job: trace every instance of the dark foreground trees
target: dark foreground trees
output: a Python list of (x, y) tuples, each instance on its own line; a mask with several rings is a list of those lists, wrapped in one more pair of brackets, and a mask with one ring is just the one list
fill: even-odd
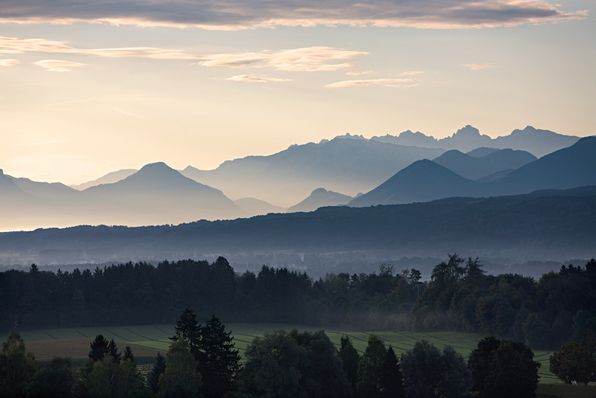
[(581, 339), (564, 344), (559, 351), (554, 353), (550, 359), (550, 370), (563, 381), (568, 384), (575, 383), (587, 384), (591, 382), (596, 382), (596, 337), (591, 334), (586, 334)]
[(472, 374), (473, 390), (478, 392), (480, 398), (498, 398), (502, 397), (517, 398), (534, 398), (538, 382), (538, 371), (540, 364), (534, 361), (533, 352), (523, 344), (489, 337), (480, 341), (477, 348), (471, 353), (468, 364)]
[(352, 397), (352, 389), (343, 371), (342, 364), (335, 348), (324, 332), (299, 332), (294, 330), (288, 333), (283, 331), (276, 332), (254, 340), (248, 347), (246, 351), (246, 361), (242, 375), (242, 394), (249, 397), (306, 397)]
[(456, 398), (465, 397), (470, 390), (471, 378), (469, 371), (462, 356), (458, 354), (450, 347), (446, 347), (442, 352), (437, 348), (425, 340), (415, 343), (414, 348), (403, 355), (401, 365), (404, 373), (406, 397), (411, 398)]
[[(210, 332), (202, 332), (194, 336), (202, 341), (206, 333), (225, 338), (211, 340), (213, 344), (197, 343), (199, 358), (208, 357), (213, 370), (202, 374), (200, 360), (193, 353), (186, 328), (205, 328), (193, 321), (194, 313), (189, 310), (184, 317), (191, 322), (183, 322), (165, 357), (158, 356), (153, 368), (146, 378), (139, 373), (130, 347), (121, 353), (115, 342), (98, 335), (90, 345), (89, 360), (83, 365), (75, 368), (70, 360), (57, 358), (47, 363), (37, 363), (31, 354), (27, 353), (23, 340), (16, 334), (10, 335), (0, 354), (0, 396), (10, 398), (60, 397), (91, 398), (115, 397), (138, 398), (201, 398), (209, 395), (226, 398), (321, 398), (332, 397), (388, 398), (463, 398), (471, 395), (483, 398), (503, 397), (522, 398), (534, 397), (536, 388), (538, 363), (534, 362), (532, 350), (522, 344), (490, 338), (484, 338), (470, 356), (467, 367), (462, 357), (449, 347), (440, 350), (426, 341), (417, 342), (413, 348), (398, 357), (391, 346), (386, 346), (381, 339), (371, 335), (361, 356), (348, 337), (343, 337), (338, 351), (323, 331), (316, 332), (280, 331), (257, 338), (247, 347), (244, 368), (240, 369), (231, 337), (217, 317), (208, 321)], [(224, 392), (213, 392), (217, 386)], [(560, 354), (561, 361), (570, 359)], [(212, 391), (205, 388), (211, 383)], [(573, 381), (581, 380), (576, 375)]]

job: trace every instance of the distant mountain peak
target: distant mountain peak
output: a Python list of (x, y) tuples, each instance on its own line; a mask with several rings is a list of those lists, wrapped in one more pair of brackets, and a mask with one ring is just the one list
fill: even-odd
[(141, 171), (146, 170), (144, 171), (153, 170), (174, 170), (165, 163), (160, 161), (161, 162), (156, 162), (147, 164), (143, 166), (140, 170)]
[(454, 133), (453, 137), (458, 136), (481, 136), (479, 129), (469, 124), (459, 129)]
[(311, 193), (311, 195), (322, 194), (329, 192), (328, 190), (322, 187), (321, 187), (314, 189)]

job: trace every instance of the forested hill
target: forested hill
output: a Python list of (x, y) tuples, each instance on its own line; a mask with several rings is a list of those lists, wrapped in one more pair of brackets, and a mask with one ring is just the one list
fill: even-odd
[(0, 263), (11, 264), (36, 262), (42, 264), (61, 262), (79, 263), (88, 262), (121, 261), (132, 259), (195, 258), (208, 254), (225, 254), (243, 252), (274, 251), (328, 252), (361, 250), (366, 251), (392, 250), (404, 255), (443, 254), (454, 251), (482, 255), (488, 253), (493, 255), (522, 253), (536, 258), (591, 257), (596, 246), (596, 188), (582, 188), (573, 190), (540, 192), (528, 195), (488, 198), (455, 198), (423, 203), (362, 208), (330, 207), (307, 213), (273, 214), (245, 219), (211, 222), (203, 221), (175, 226), (162, 226), (134, 228), (101, 226), (97, 227), (84, 226), (64, 229), (52, 229), (0, 234)]

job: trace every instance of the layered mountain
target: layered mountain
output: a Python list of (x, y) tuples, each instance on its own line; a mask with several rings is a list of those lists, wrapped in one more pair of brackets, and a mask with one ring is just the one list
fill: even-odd
[(71, 186), (73, 188), (79, 190), (84, 190), (88, 188), (93, 187), (98, 185), (114, 183), (122, 180), (128, 177), (138, 171), (134, 169), (121, 169), (107, 174), (97, 179), (80, 184)]
[(567, 148), (554, 152), (511, 172), (503, 178), (493, 183), (493, 192), (505, 194), (515, 194), (547, 189), (565, 189), (582, 186), (596, 185), (596, 136), (582, 138), (573, 145)]
[(479, 148), (468, 153), (463, 153), (458, 150), (449, 150), (433, 160), (436, 163), (445, 167), (466, 178), (474, 180), (487, 177), (496, 173), (501, 173), (508, 170), (514, 170), (537, 159), (535, 156), (528, 152), (520, 150)]
[(221, 254), (234, 260), (235, 265), (262, 265), (277, 255), (290, 260), (284, 264), (301, 265), (304, 258), (319, 258), (321, 267), (329, 264), (326, 260), (342, 255), (358, 259), (375, 258), (377, 262), (393, 254), (401, 256), (440, 256), (455, 252), (483, 258), (536, 259), (547, 260), (577, 258), (589, 258), (594, 255), (596, 236), (596, 189), (583, 189), (578, 192), (540, 192), (528, 195), (481, 198), (453, 198), (424, 203), (357, 208), (343, 207), (327, 207), (308, 213), (273, 214), (245, 219), (212, 222), (203, 221), (177, 226), (145, 227), (81, 227), (0, 234), (0, 263), (39, 264), (85, 262), (98, 263), (110, 261), (181, 259), (188, 258), (213, 258)]
[(517, 149), (526, 151), (538, 157), (569, 146), (575, 143), (580, 137), (563, 135), (552, 131), (539, 129), (529, 126), (522, 129), (516, 129), (510, 135), (493, 138), (487, 135), (482, 135), (478, 129), (467, 124), (449, 137), (438, 139), (419, 132), (405, 131), (397, 136), (389, 135), (373, 137), (372, 140), (400, 145), (413, 145), (431, 148), (456, 149), (462, 152), (468, 152), (480, 147), (500, 149)]
[(396, 204), (416, 202), (425, 202), (453, 196), (479, 196), (478, 183), (460, 176), (447, 168), (429, 160), (420, 160), (403, 169), (374, 189), (356, 198), (349, 203), (350, 206), (361, 207), (383, 204)]
[[(527, 193), (538, 190), (565, 189), (583, 186), (596, 185), (596, 137), (586, 137), (571, 146), (552, 153), (509, 172), (498, 172), (482, 180), (474, 181), (463, 177), (435, 162), (426, 160), (416, 162), (401, 171), (374, 189), (349, 203), (353, 206), (368, 206), (382, 204), (393, 204), (426, 201), (457, 196), (466, 196), (475, 197), (488, 195), (496, 196)], [(499, 153), (499, 151), (485, 156)]]
[(182, 171), (184, 175), (197, 181), (217, 187), (233, 198), (257, 196), (271, 203), (275, 203), (288, 207), (310, 194), (315, 188), (323, 186), (332, 191), (345, 192), (351, 195), (371, 189), (404, 167), (417, 160), (435, 158), (443, 152), (441, 149), (427, 148), (388, 144), (352, 136), (341, 136), (331, 140), (292, 146), (285, 150), (269, 156), (251, 156), (222, 163), (216, 170), (200, 170), (190, 166)]
[(321, 207), (330, 206), (339, 206), (348, 204), (353, 198), (350, 196), (327, 190), (324, 188), (317, 188), (305, 199), (288, 209), (288, 212), (304, 212), (313, 211)]
[(79, 191), (61, 184), (41, 183), (0, 174), (0, 229), (28, 229), (45, 226), (64, 226), (80, 224), (111, 224), (140, 225), (180, 223), (203, 219), (233, 218), (243, 215), (238, 206), (218, 190), (185, 177), (164, 163), (156, 163), (147, 165), (137, 172), (115, 183), (103, 184)]
[(84, 199), (85, 207), (101, 209), (101, 222), (130, 224), (134, 225), (147, 224), (180, 223), (203, 218), (211, 219), (216, 218), (227, 218), (240, 215), (237, 206), (219, 190), (210, 187), (185, 177), (179, 172), (171, 168), (164, 163), (160, 162), (146, 165), (137, 172), (122, 180), (111, 184), (104, 184), (89, 188), (81, 193)]

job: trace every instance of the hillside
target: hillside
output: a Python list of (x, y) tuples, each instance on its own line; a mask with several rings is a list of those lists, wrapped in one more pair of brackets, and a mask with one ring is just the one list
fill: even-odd
[(483, 256), (487, 258), (564, 259), (568, 256), (591, 257), (596, 249), (596, 195), (586, 193), (584, 189), (580, 194), (543, 193), (539, 194), (488, 198), (454, 198), (424, 203), (360, 208), (334, 207), (323, 208), (311, 213), (274, 214), (250, 218), (225, 221), (204, 221), (176, 226), (146, 227), (80, 227), (0, 234), (0, 263), (55, 263), (123, 261), (134, 259), (154, 260), (202, 257), (222, 254), (240, 256), (244, 264), (263, 261), (259, 253), (327, 253), (354, 252), (363, 253), (397, 253), (401, 256), (441, 256), (453, 252)]
[(327, 190), (323, 188), (317, 188), (306, 198), (304, 200), (289, 208), (287, 212), (302, 212), (313, 211), (321, 207), (347, 205), (352, 199), (352, 197), (339, 193)]

